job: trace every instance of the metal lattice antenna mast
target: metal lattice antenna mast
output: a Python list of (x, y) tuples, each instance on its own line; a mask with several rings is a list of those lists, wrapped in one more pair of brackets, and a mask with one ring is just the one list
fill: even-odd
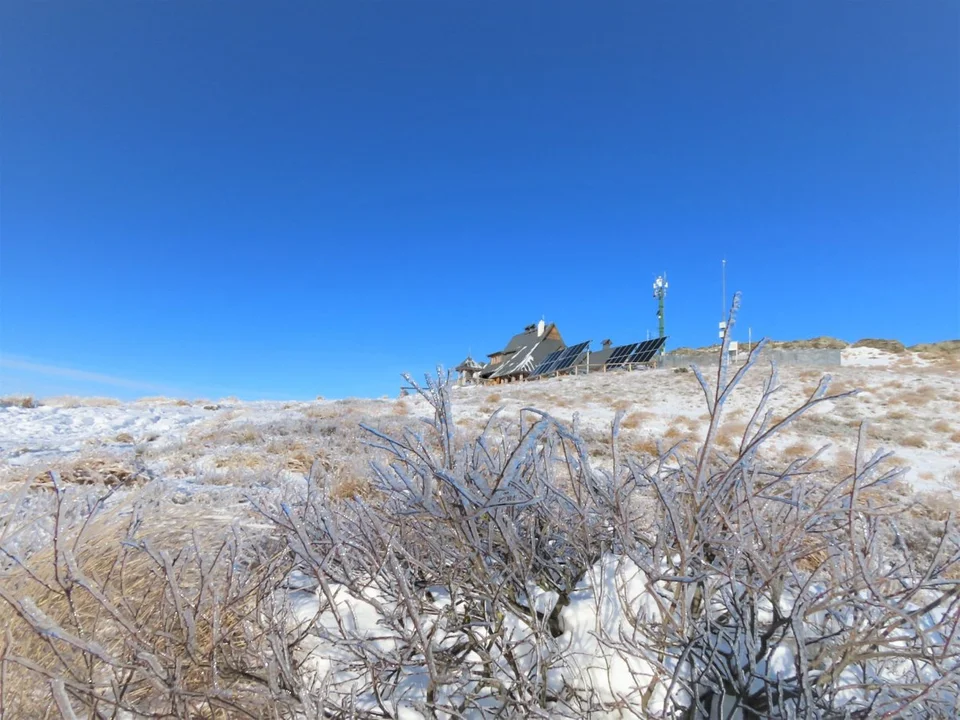
[(668, 286), (666, 279), (666, 274), (664, 271), (663, 275), (657, 277), (653, 284), (653, 295), (658, 301), (658, 310), (657, 315), (659, 323), (659, 338), (665, 338), (665, 332), (664, 301)]

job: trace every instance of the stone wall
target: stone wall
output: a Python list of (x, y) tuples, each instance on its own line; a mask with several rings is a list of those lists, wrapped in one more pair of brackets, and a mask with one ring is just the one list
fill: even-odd
[[(772, 359), (780, 366), (798, 366), (833, 367), (841, 365), (841, 351), (836, 349), (806, 349), (788, 350), (775, 349), (762, 351), (758, 364), (767, 365)], [(718, 360), (716, 353), (690, 353), (692, 354), (674, 355), (669, 354), (662, 357), (661, 367), (670, 368), (687, 367), (693, 364), (703, 367), (717, 364)], [(738, 360), (741, 364), (746, 361), (747, 356), (746, 352), (740, 352)]]

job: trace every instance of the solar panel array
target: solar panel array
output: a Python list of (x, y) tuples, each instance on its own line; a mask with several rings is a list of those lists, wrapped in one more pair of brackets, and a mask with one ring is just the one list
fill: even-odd
[(613, 350), (605, 365), (607, 369), (621, 368), (625, 365), (643, 364), (651, 361), (663, 347), (667, 338), (663, 337), (633, 344), (620, 346)]
[[(664, 346), (667, 337), (614, 347), (605, 363), (605, 369), (613, 369), (631, 365), (649, 363)], [(528, 377), (532, 378), (564, 371), (576, 364), (588, 350), (589, 341), (551, 352), (530, 373)], [(508, 365), (517, 365), (520, 356), (526, 354), (526, 347), (502, 367), (493, 377), (509, 374), (512, 370), (526, 368), (507, 368)]]
[(558, 359), (555, 361), (555, 365), (547, 372), (558, 372), (566, 369), (573, 365), (582, 353), (588, 348), (590, 340), (565, 349)]
[(627, 362), (627, 361), (637, 348), (638, 343), (626, 345), (614, 347), (605, 365), (608, 368), (620, 367)]
[(549, 354), (531, 373), (530, 377), (538, 376), (545, 373), (547, 368), (551, 366), (560, 356), (563, 352), (563, 349), (559, 349)]
[(629, 361), (630, 364), (640, 364), (650, 362), (656, 355), (664, 345), (666, 341), (666, 337), (661, 337), (639, 343)]

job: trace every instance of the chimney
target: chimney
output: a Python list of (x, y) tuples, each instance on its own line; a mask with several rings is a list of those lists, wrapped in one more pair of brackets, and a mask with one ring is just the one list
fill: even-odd
[(610, 339), (604, 339), (602, 343), (602, 347), (605, 349), (611, 346), (612, 344), (612, 340)]
[(545, 329), (545, 322), (542, 317), (537, 326), (537, 330), (538, 338), (544, 337)]

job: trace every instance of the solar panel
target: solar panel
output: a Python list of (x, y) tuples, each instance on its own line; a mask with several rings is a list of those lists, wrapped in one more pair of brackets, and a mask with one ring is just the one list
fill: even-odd
[(667, 338), (657, 338), (640, 343), (628, 360), (628, 364), (641, 364), (649, 362), (653, 359), (665, 343)]
[(638, 344), (634, 342), (634, 344), (619, 346), (613, 349), (605, 365), (609, 368), (622, 366), (635, 350)]
[(554, 372), (556, 369), (558, 364), (562, 358), (564, 353), (567, 349), (563, 349), (544, 369), (544, 373), (547, 374)]
[(541, 362), (533, 371), (530, 376), (531, 378), (545, 373), (547, 367), (551, 365), (555, 361), (556, 361), (563, 352), (562, 348), (551, 353), (545, 358)]
[(571, 347), (568, 347), (556, 361), (550, 372), (555, 372), (563, 370), (573, 365), (577, 359), (589, 345), (590, 340)]

